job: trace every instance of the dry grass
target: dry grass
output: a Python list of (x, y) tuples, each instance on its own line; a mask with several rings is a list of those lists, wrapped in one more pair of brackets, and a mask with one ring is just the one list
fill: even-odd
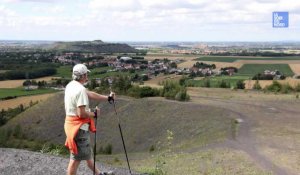
[(227, 100), (227, 99), (238, 100), (244, 100), (256, 102), (256, 101), (269, 100), (288, 100), (295, 99), (295, 95), (293, 94), (287, 94), (275, 95), (271, 93), (265, 93), (258, 91), (240, 90), (236, 90), (217, 88), (205, 88), (189, 87), (188, 89), (188, 93), (191, 97), (191, 101), (197, 103), (202, 103), (205, 99), (206, 97), (211, 98), (215, 98)]
[(297, 151), (293, 149), (289, 150), (284, 150), (272, 147), (263, 147), (265, 148), (260, 148), (261, 152), (273, 160), (271, 161), (278, 166), (284, 167), (295, 174), (299, 174), (300, 172), (300, 155)]
[[(279, 83), (284, 84), (288, 84), (292, 86), (293, 87), (298, 86), (296, 85), (300, 84), (300, 79), (294, 79), (289, 77), (284, 80), (277, 80)], [(245, 88), (248, 89), (252, 89), (256, 81), (257, 80), (246, 80), (244, 81), (245, 83)], [(259, 80), (259, 83), (262, 88), (266, 88), (265, 87), (272, 84), (273, 80)]]
[(0, 101), (0, 110), (4, 109), (13, 108), (14, 108), (22, 104), (25, 106), (29, 106), (31, 100), (33, 102), (38, 101), (42, 101), (48, 99), (48, 98), (53, 96), (54, 95), (53, 93), (51, 94), (35, 95), (33, 96), (19, 97), (15, 99), (8, 100), (2, 101)]
[(295, 74), (300, 74), (300, 64), (289, 64), (290, 67)]
[[(163, 169), (167, 171), (167, 174), (172, 174), (204, 175), (213, 175), (211, 174), (220, 175), (267, 175), (272, 174), (263, 170), (255, 164), (255, 163), (245, 152), (236, 150), (228, 149), (211, 149), (197, 152), (189, 153), (180, 153), (168, 156), (161, 160), (166, 162)], [(149, 173), (154, 171), (155, 165), (155, 159), (157, 155), (153, 154), (153, 156), (145, 155), (134, 155), (132, 163), (133, 167), (142, 173)], [(125, 161), (122, 165), (124, 167), (126, 166)]]
[[(0, 81), (0, 88), (16, 88), (22, 86), (24, 81), (26, 80), (6, 80), (4, 81)], [(50, 77), (44, 77), (35, 79), (33, 80), (40, 81), (44, 81), (48, 82), (52, 80), (54, 78), (58, 78), (56, 77), (48, 76)]]
[(0, 88), (16, 88), (22, 86), (22, 85), (25, 80), (6, 80), (4, 81), (0, 81)]
[(145, 87), (146, 86), (156, 87), (158, 88), (162, 86), (158, 85), (164, 81), (169, 80), (177, 80), (177, 81), (183, 76), (179, 75), (160, 75), (148, 81), (144, 82)]

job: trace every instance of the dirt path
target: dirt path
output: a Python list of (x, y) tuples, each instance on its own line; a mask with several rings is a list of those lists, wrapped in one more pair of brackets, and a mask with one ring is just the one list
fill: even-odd
[(299, 111), (291, 111), (283, 108), (279, 110), (277, 106), (276, 107), (266, 104), (258, 102), (255, 103), (241, 100), (241, 101), (234, 100), (234, 102), (230, 100), (224, 100), (218, 98), (194, 95), (190, 97), (193, 99), (193, 102), (207, 105), (207, 104), (219, 107), (230, 111), (238, 116), (241, 121), (238, 127), (238, 131), (235, 136), (223, 143), (216, 144), (212, 147), (226, 147), (241, 150), (247, 153), (253, 160), (260, 167), (277, 175), (296, 175), (289, 171), (283, 167), (280, 167), (276, 165), (267, 157), (263, 155), (259, 152), (259, 146), (257, 142), (257, 139), (253, 130), (257, 124), (256, 123), (255, 118), (257, 114), (264, 116), (265, 113), (276, 112), (275, 110), (282, 111), (293, 114), (297, 113)]

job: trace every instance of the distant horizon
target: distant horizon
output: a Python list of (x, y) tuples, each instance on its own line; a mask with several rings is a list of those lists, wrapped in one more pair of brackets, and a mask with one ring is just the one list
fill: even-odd
[(180, 42), (187, 43), (191, 42), (192, 43), (208, 43), (212, 42), (212, 43), (216, 42), (233, 43), (231, 42), (242, 43), (262, 43), (267, 42), (265, 43), (270, 43), (275, 42), (273, 43), (281, 42), (285, 43), (286, 42), (300, 42), (300, 40), (278, 40), (270, 41), (272, 40), (266, 41), (245, 41), (220, 41), (190, 41), (186, 40), (180, 41), (166, 41), (160, 40), (162, 41), (158, 41), (152, 40), (154, 41), (149, 40), (147, 41), (148, 40), (141, 41), (143, 40), (137, 41), (133, 41), (135, 40), (130, 41), (126, 41), (118, 40), (120, 41), (106, 40), (97, 39), (91, 40), (39, 40), (31, 39), (27, 40), (17, 39), (0, 39), (0, 41), (30, 41), (47, 42), (65, 42), (90, 41), (95, 41), (100, 40), (104, 42), (114, 42), (112, 43), (119, 42), (155, 42), (159, 43), (168, 42), (172, 42), (176, 43)]

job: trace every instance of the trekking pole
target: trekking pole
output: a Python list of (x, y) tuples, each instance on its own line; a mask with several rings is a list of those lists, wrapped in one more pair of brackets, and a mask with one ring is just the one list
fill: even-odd
[(94, 168), (93, 166), (94, 170), (93, 168), (93, 174), (96, 175), (96, 168), (95, 164), (96, 160), (96, 147), (97, 139), (96, 141), (97, 137), (97, 108), (96, 106), (95, 113), (95, 127), (96, 129), (94, 137)]
[[(128, 157), (126, 148), (123, 136), (121, 127), (120, 122), (120, 118), (117, 114), (116, 108), (115, 106), (115, 102), (113, 98), (110, 100), (109, 99), (109, 103), (112, 104), (113, 104), (115, 113), (118, 120), (118, 125), (120, 133), (122, 140), (124, 150), (126, 157), (128, 167), (129, 171), (130, 174), (132, 175), (130, 166)], [(112, 103), (111, 102), (112, 100)]]

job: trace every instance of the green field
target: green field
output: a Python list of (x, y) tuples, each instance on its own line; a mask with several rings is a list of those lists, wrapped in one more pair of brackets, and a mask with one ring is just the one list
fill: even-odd
[(189, 86), (202, 87), (206, 86), (205, 85), (205, 83), (208, 79), (210, 82), (210, 87), (219, 87), (218, 85), (222, 80), (226, 82), (226, 84), (230, 84), (230, 87), (235, 87), (237, 82), (240, 80), (244, 81), (245, 80), (249, 80), (250, 77), (249, 76), (237, 75), (235, 76), (220, 76), (212, 77), (200, 80), (189, 80), (188, 83)]
[(65, 78), (71, 78), (72, 72), (72, 66), (59, 66), (61, 67), (57, 68), (57, 72), (55, 76), (54, 74), (54, 76)]
[(266, 70), (272, 70), (270, 71), (278, 70), (286, 76), (293, 76), (294, 74), (289, 65), (287, 64), (244, 64), (238, 71), (238, 75), (244, 75), (253, 76), (258, 73), (262, 73)]
[(201, 57), (196, 59), (196, 61), (205, 61), (222, 62), (234, 62), (238, 60), (265, 60), (269, 61), (288, 60), (300, 60), (300, 57), (235, 57), (219, 56), (208, 56), (206, 57)]
[(25, 96), (41, 94), (45, 94), (50, 93), (57, 92), (57, 90), (51, 89), (43, 89), (29, 90), (25, 90), (22, 88), (0, 88), (0, 98), (4, 98), (10, 96), (17, 96), (17, 97), (21, 96)]

